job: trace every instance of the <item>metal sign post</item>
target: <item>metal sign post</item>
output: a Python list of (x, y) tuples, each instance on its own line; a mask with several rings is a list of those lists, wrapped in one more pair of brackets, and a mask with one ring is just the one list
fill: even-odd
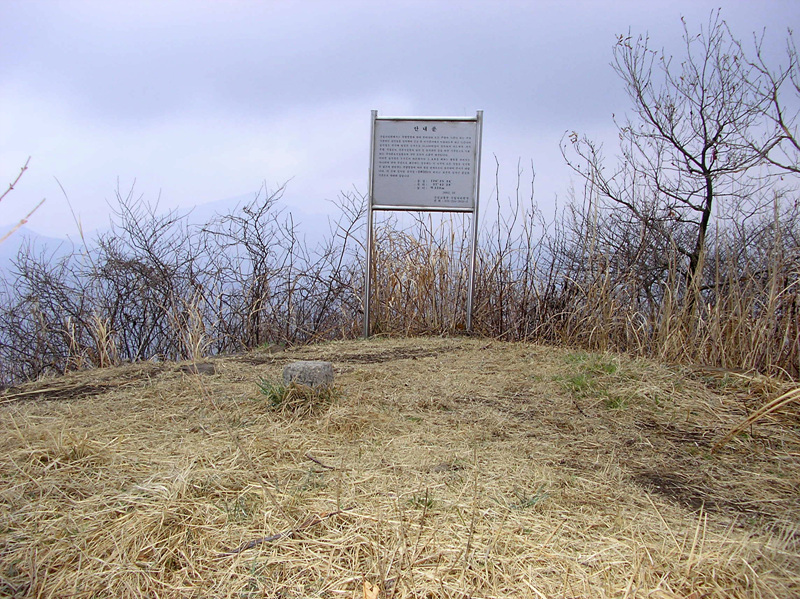
[(471, 213), (471, 255), (470, 259), (467, 304), (467, 330), (471, 331), (478, 230), (478, 210), (483, 112), (478, 110), (475, 117), (379, 117), (377, 111), (373, 109), (370, 150), (369, 191), (364, 298), (364, 337), (370, 336), (371, 285), (373, 276), (374, 210), (387, 210), (457, 212)]

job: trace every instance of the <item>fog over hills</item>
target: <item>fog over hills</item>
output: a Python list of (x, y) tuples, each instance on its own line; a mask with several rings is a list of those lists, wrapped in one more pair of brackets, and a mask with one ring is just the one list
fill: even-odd
[[(23, 248), (29, 248), (34, 255), (47, 257), (49, 262), (53, 262), (60, 258), (81, 247), (85, 242), (90, 245), (100, 235), (109, 231), (113, 216), (109, 217), (109, 226), (81, 232), (78, 224), (74, 223), (69, 228), (73, 231), (62, 237), (46, 235), (36, 230), (36, 213), (27, 223), (14, 232), (6, 241), (0, 244), (0, 270), (5, 277), (12, 270), (12, 262)], [(201, 227), (223, 216), (234, 212), (255, 199), (266, 202), (266, 196), (263, 190), (242, 194), (192, 207), (178, 206), (170, 206), (165, 202), (153, 206), (158, 214), (166, 214), (173, 210), (178, 217), (184, 217), (190, 226)], [(328, 211), (307, 211), (295, 206), (289, 207), (279, 200), (274, 208), (288, 218), (290, 214), (300, 241), (312, 246), (330, 233), (329, 219), (335, 219), (341, 214), (333, 202), (327, 203)], [(16, 227), (18, 223), (6, 223), (0, 226), (0, 237)], [(266, 193), (275, 193), (270, 188)]]
[[(24, 224), (0, 245), (0, 271), (4, 276), (13, 268), (13, 262), (23, 248), (29, 247), (33, 253), (48, 256), (53, 261), (68, 254), (74, 249), (76, 244), (73, 239), (52, 237), (38, 233)], [(17, 225), (15, 224), (0, 225), (0, 237)]]

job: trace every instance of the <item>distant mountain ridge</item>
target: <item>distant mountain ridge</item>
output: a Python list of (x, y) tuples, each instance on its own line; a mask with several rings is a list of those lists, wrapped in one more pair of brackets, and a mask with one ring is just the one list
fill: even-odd
[[(0, 245), (0, 269), (4, 273), (8, 272), (21, 249), (30, 245), (37, 254), (44, 253), (51, 254), (55, 258), (61, 257), (72, 251), (76, 246), (74, 242), (68, 238), (53, 237), (38, 233), (26, 226), (22, 226)], [(13, 228), (16, 224), (0, 226), (0, 237)]]
[[(29, 244), (37, 255), (44, 253), (55, 259), (62, 257), (83, 245), (79, 233), (63, 237), (53, 237), (38, 232), (24, 224), (4, 242), (0, 244), (0, 271), (4, 276), (11, 270), (13, 261), (18, 256), (20, 249)], [(251, 192), (190, 207), (182, 206), (160, 208), (157, 213), (164, 214), (174, 209), (179, 215), (185, 215), (189, 224), (196, 226), (207, 224), (216, 218), (230, 213), (256, 199), (256, 192)], [(277, 209), (287, 215), (291, 213), (300, 240), (320, 240), (329, 234), (329, 219), (334, 219), (340, 215), (332, 203), (330, 213), (308, 212), (296, 206), (288, 206), (278, 201)], [(102, 228), (84, 233), (84, 237), (89, 244), (108, 228)], [(0, 225), (0, 237), (15, 227), (16, 223)], [(262, 192), (261, 197), (265, 199)]]

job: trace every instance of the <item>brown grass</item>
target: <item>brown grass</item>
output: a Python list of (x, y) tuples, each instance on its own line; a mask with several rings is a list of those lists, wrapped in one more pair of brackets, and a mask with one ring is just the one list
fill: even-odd
[[(800, 596), (800, 439), (796, 403), (770, 414), (713, 454), (710, 449), (726, 432), (783, 389), (782, 382), (721, 371), (677, 369), (611, 354), (595, 354), (536, 345), (453, 338), (337, 342), (277, 352), (256, 352), (213, 361), (215, 368), (196, 375), (169, 363), (73, 373), (59, 380), (34, 382), (0, 397), (0, 595), (15, 597), (362, 597), (375, 584), (383, 597), (532, 597), (707, 598)], [(261, 379), (277, 379), (284, 363), (296, 359), (333, 360), (341, 395), (327, 410), (301, 418), (272, 411), (256, 383)]]

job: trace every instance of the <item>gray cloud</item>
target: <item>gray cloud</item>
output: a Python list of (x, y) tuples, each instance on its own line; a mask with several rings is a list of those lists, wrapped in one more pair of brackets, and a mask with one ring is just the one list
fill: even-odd
[[(486, 114), (485, 156), (497, 155), (513, 174), (518, 157), (535, 160), (545, 199), (566, 190), (569, 176), (558, 158), (557, 142), (564, 130), (577, 129), (599, 137), (612, 134), (611, 113), (623, 113), (628, 102), (609, 66), (615, 33), (649, 31), (655, 44), (680, 52), (681, 14), (696, 29), (719, 2), (472, 1), (406, 2), (209, 2), (183, 1), (7, 2), (0, 4), (0, 183), (11, 175), (27, 155), (33, 155), (32, 168), (18, 194), (51, 198), (39, 218), (62, 225), (67, 212), (52, 177), (60, 177), (79, 211), (95, 218), (119, 177), (127, 184), (137, 178), (146, 195), (161, 192), (166, 202), (189, 204), (232, 196), (257, 187), (263, 179), (277, 183), (294, 176), (286, 199), (307, 205), (335, 196), (342, 186), (365, 185), (369, 110), (423, 114)], [(723, 15), (744, 39), (752, 30), (767, 26), (774, 52), (779, 52), (786, 27), (799, 19), (795, 2), (723, 2)]]

